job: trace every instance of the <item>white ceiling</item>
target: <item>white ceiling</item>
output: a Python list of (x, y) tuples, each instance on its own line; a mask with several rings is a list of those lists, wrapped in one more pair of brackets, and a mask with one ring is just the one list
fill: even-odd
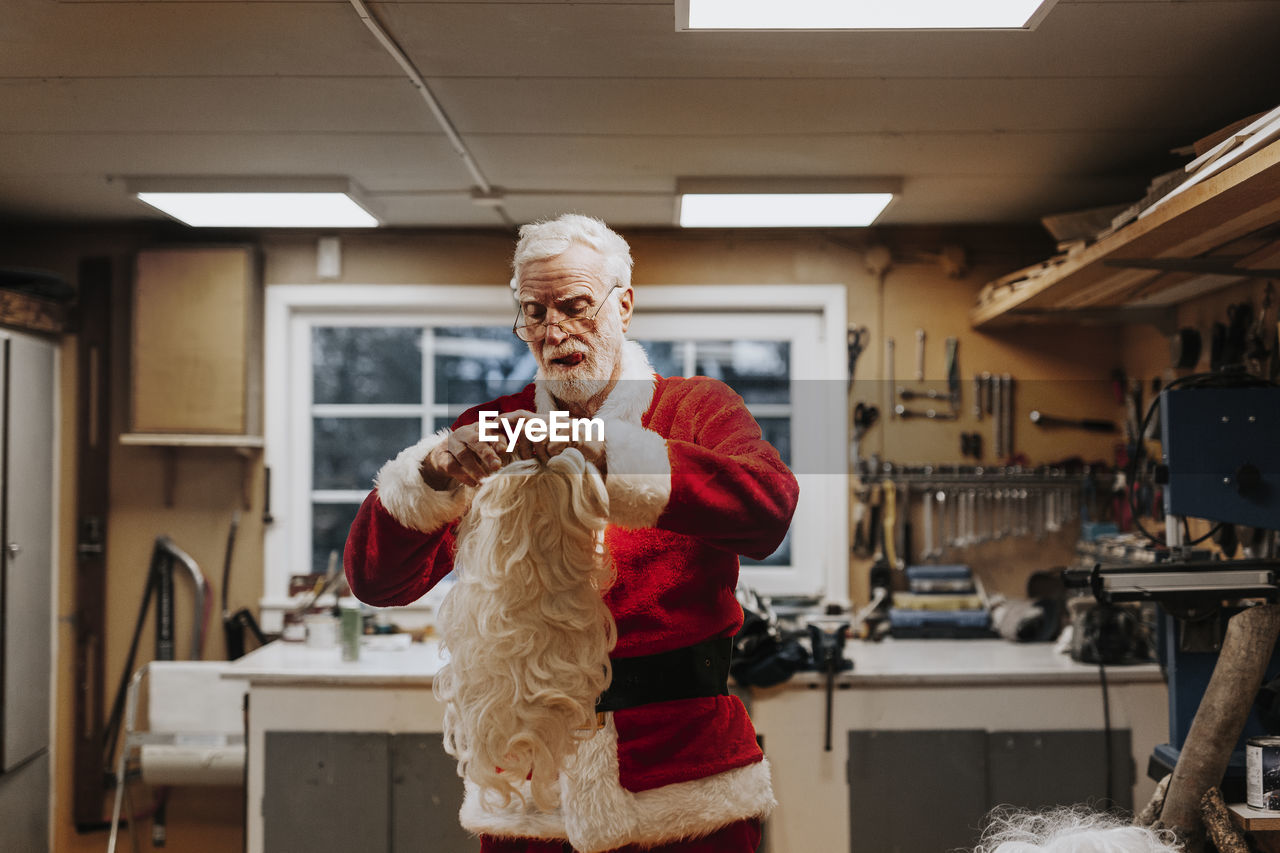
[(1176, 164), (1166, 153), (1236, 119), (1280, 104), (1280, 3), (1275, 0), (1060, 0), (1033, 32), (906, 33), (676, 33), (672, 3), (641, 0), (495, 0), (372, 2), (368, 5), (424, 76), (488, 182), (505, 193), (502, 210), (472, 203), (473, 179), (408, 79), (345, 0), (5, 0), (0, 30), (0, 218), (11, 221), (134, 220), (159, 216), (127, 195), (121, 178), (178, 175), (341, 175), (355, 179), (384, 223), (405, 226), (495, 226), (577, 209), (629, 227), (671, 225), (677, 176), (901, 176), (904, 194), (881, 218), (883, 224), (1029, 222), (1046, 214), (1136, 199), (1152, 176)]

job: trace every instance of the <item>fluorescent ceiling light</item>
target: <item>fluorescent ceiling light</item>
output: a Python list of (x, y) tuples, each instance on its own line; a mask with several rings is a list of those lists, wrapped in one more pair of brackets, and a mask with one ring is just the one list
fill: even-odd
[(805, 193), (775, 194), (755, 193), (722, 195), (708, 194), (686, 194), (681, 197), (679, 224), (683, 227), (855, 227), (871, 225), (893, 198), (890, 193)]
[(356, 189), (345, 179), (162, 178), (148, 179), (128, 180), (129, 190), (141, 201), (192, 227), (311, 228), (354, 228), (375, 227), (380, 223), (356, 199)]
[(872, 224), (901, 189), (901, 180), (894, 178), (709, 178), (681, 178), (677, 183), (677, 222), (683, 227), (859, 227)]
[(755, 29), (778, 30), (796, 29), (800, 30), (1003, 29), (1033, 29), (1046, 15), (1056, 0), (784, 0), (676, 0), (676, 27), (677, 31), (709, 29), (718, 30)]

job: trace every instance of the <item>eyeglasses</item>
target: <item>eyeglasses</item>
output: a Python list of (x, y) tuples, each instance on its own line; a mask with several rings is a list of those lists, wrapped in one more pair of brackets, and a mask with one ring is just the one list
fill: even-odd
[(518, 316), (512, 330), (521, 341), (534, 342), (544, 339), (551, 326), (558, 326), (566, 335), (578, 335), (592, 330), (596, 324), (596, 317), (613, 292), (619, 288), (621, 284), (613, 286), (604, 298), (603, 297), (589, 316), (584, 313), (590, 306), (577, 313), (563, 312), (566, 316), (561, 320), (554, 323), (548, 323), (543, 320), (521, 325), (522, 316)]

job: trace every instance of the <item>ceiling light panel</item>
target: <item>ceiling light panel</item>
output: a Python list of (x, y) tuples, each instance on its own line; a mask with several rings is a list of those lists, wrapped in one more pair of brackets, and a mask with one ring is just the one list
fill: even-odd
[(132, 178), (126, 180), (127, 189), (142, 202), (192, 227), (301, 228), (356, 228), (375, 227), (380, 223), (358, 200), (358, 190), (351, 181), (343, 178), (314, 178), (298, 177), (272, 178), (199, 176)]
[(676, 0), (676, 30), (952, 30), (956, 29), (1011, 30), (1034, 29), (1047, 14), (1056, 0), (785, 0)]
[(683, 227), (860, 227), (872, 224), (893, 198), (891, 193), (742, 193), (726, 194), (688, 193), (680, 197), (679, 224)]

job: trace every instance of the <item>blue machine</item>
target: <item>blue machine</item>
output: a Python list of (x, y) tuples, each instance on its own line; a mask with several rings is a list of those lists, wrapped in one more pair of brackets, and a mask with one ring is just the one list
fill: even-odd
[(1160, 400), (1163, 457), (1169, 479), (1164, 491), (1165, 513), (1267, 529), (1280, 529), (1280, 388), (1268, 387), (1175, 389), (1162, 392)]
[[(1161, 393), (1160, 404), (1163, 461), (1168, 473), (1163, 497), (1166, 514), (1280, 531), (1280, 388), (1266, 387), (1174, 389)], [(1152, 597), (1161, 602), (1159, 652), (1168, 674), (1170, 742), (1156, 747), (1148, 773), (1156, 779), (1173, 769), (1218, 659), (1216, 643), (1228, 617), (1239, 610), (1223, 609), (1208, 624), (1187, 618), (1188, 613), (1209, 612), (1233, 593), (1276, 599), (1275, 585), (1280, 563), (1274, 560), (1249, 560), (1202, 564), (1165, 563), (1166, 577), (1182, 579), (1167, 583), (1162, 593)], [(1243, 786), (1245, 739), (1267, 733), (1255, 706), (1249, 716), (1223, 782), (1224, 793)], [(1274, 653), (1263, 683), (1280, 677), (1280, 653)], [(1106, 579), (1117, 590), (1134, 582), (1114, 573)], [(1208, 631), (1196, 638), (1196, 628)], [(1243, 791), (1226, 794), (1239, 798)]]

